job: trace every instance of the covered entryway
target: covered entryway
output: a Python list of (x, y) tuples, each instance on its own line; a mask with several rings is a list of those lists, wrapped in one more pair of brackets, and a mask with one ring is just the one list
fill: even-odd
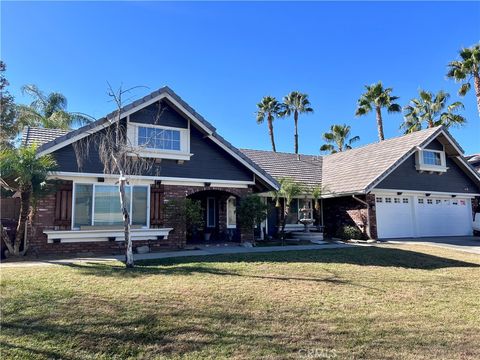
[(202, 210), (203, 223), (191, 231), (187, 231), (187, 243), (231, 242), (235, 242), (240, 241), (239, 234), (237, 230), (237, 222), (236, 209), (238, 197), (232, 193), (227, 191), (211, 190), (203, 190), (189, 195), (188, 198), (199, 202)]
[(387, 194), (376, 194), (376, 214), (378, 238), (398, 238), (444, 236), (465, 236), (472, 235), (472, 214), (471, 199), (467, 198), (437, 195), (437, 196), (432, 195), (428, 196)]

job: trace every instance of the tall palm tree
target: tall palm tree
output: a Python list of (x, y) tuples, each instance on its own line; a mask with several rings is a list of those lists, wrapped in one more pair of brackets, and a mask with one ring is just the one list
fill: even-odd
[[(12, 148), (0, 151), (0, 172), (4, 181), (8, 183), (11, 188), (20, 193), (21, 202), (20, 205), (20, 213), (15, 238), (13, 244), (2, 230), (2, 238), (11, 254), (16, 256), (20, 255), (20, 248), (26, 229), (26, 223), (32, 209), (33, 211), (32, 202), (42, 193), (47, 177), (48, 173), (54, 169), (56, 165), (55, 159), (50, 155), (45, 155), (37, 158), (37, 147), (34, 145), (28, 147)], [(24, 245), (23, 254), (28, 250), (28, 242)]]
[(401, 106), (394, 102), (400, 97), (390, 95), (393, 90), (392, 88), (384, 88), (380, 80), (377, 84), (369, 85), (371, 86), (365, 85), (366, 91), (364, 94), (363, 93), (358, 101), (358, 106), (356, 110), (356, 116), (361, 116), (367, 114), (374, 109), (375, 109), (379, 141), (384, 141), (383, 121), (381, 109), (386, 108), (389, 113), (397, 112), (401, 112)]
[(480, 117), (480, 44), (477, 44), (469, 48), (463, 48), (459, 53), (461, 60), (453, 61), (448, 64), (449, 69), (447, 74), (447, 78), (451, 78), (458, 82), (463, 82), (458, 92), (460, 96), (465, 96), (471, 87), (470, 81), (473, 77), (478, 111)]
[(282, 104), (277, 101), (275, 97), (269, 96), (265, 96), (260, 103), (257, 104), (257, 108), (256, 117), (258, 124), (262, 124), (266, 118), (268, 124), (269, 134), (273, 151), (276, 152), (276, 149), (274, 137), (273, 122), (275, 118), (279, 117), (282, 110)]
[(449, 94), (441, 90), (436, 94), (423, 90), (419, 90), (419, 98), (411, 99), (409, 105), (404, 107), (404, 115), (405, 119), (400, 128), (403, 129), (405, 134), (421, 130), (424, 124), (429, 128), (442, 125), (446, 127), (455, 126), (462, 126), (466, 121), (465, 117), (455, 113), (464, 108), (463, 104), (458, 101), (448, 105)]
[(350, 138), (351, 127), (345, 124), (343, 125), (338, 125), (336, 124), (331, 126), (331, 132), (327, 132), (323, 134), (323, 139), (328, 143), (320, 146), (320, 151), (330, 151), (331, 154), (335, 153), (340, 152), (351, 149), (353, 143), (360, 140), (360, 136), (355, 136)]
[(18, 120), (21, 127), (26, 126), (35, 126), (48, 128), (69, 129), (85, 125), (95, 120), (92, 116), (77, 112), (69, 112), (66, 110), (67, 106), (67, 99), (63, 94), (55, 92), (46, 95), (35, 85), (26, 85), (22, 87), (22, 93), (30, 96), (34, 100), (28, 105), (17, 105)]
[(291, 116), (293, 113), (295, 130), (294, 139), (294, 150), (297, 155), (298, 153), (298, 120), (299, 114), (308, 113), (313, 113), (313, 109), (308, 98), (308, 94), (301, 93), (296, 91), (293, 91), (283, 98), (284, 108), (280, 115), (283, 117), (286, 116)]

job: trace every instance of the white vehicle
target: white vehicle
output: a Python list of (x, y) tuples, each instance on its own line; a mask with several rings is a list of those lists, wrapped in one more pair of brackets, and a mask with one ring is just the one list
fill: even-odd
[(474, 219), (473, 225), (474, 235), (480, 235), (480, 213), (476, 213)]

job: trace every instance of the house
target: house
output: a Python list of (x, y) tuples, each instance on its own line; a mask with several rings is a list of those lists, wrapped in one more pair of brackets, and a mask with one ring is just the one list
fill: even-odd
[(480, 173), (480, 154), (472, 154), (474, 155), (465, 156), (466, 159), (475, 170)]
[[(374, 238), (467, 235), (472, 235), (472, 206), (480, 195), (480, 177), (463, 158), (461, 148), (442, 126), (340, 153), (326, 156), (299, 155), (255, 150), (239, 150), (218, 134), (215, 128), (169, 88), (165, 87), (121, 108), (121, 124), (130, 143), (139, 155), (155, 160), (153, 166), (142, 173), (129, 176), (128, 193), (134, 246), (148, 244), (152, 249), (183, 248), (188, 241), (184, 222), (180, 221), (174, 210), (180, 200), (187, 198), (201, 201), (204, 217), (204, 232), (211, 234), (212, 240), (245, 241), (254, 238), (253, 229), (237, 227), (236, 204), (251, 193), (259, 194), (272, 209), (271, 191), (278, 189), (279, 177), (290, 177), (310, 188), (321, 185), (324, 189), (321, 211), (314, 214), (311, 195), (306, 192), (292, 203), (287, 228), (297, 228), (300, 208), (310, 209), (309, 217), (315, 217), (318, 225), (323, 225), (328, 233), (334, 234), (337, 228), (345, 224), (354, 224)], [(31, 247), (39, 253), (123, 252), (123, 234), (117, 184), (118, 175), (105, 173), (95, 143), (87, 141), (108, 129), (117, 118), (114, 112), (88, 125), (67, 133), (43, 129), (29, 128), (24, 131), (23, 144), (37, 143), (39, 155), (52, 154), (59, 166), (49, 177), (51, 191), (39, 200), (31, 236)], [(278, 211), (270, 211), (268, 218), (257, 230), (259, 236), (276, 233), (278, 224)], [(88, 158), (80, 160), (78, 151), (88, 152)]]
[[(462, 155), (463, 150), (447, 130), (442, 127), (436, 127), (346, 151), (324, 156), (301, 155), (254, 150), (241, 150), (246, 155), (275, 178), (288, 177), (306, 185), (307, 190), (320, 185), (323, 189), (321, 212), (317, 216), (317, 223), (324, 226), (327, 235), (333, 236), (342, 225), (355, 225), (373, 238), (387, 238), (472, 235), (472, 207), (477, 208), (480, 191), (480, 177)], [(300, 216), (299, 210), (303, 207), (312, 208), (312, 197), (307, 193), (293, 201), (287, 221), (287, 227), (295, 228)], [(275, 224), (278, 220), (274, 211), (265, 224), (270, 232), (275, 229), (268, 224)], [(269, 203), (273, 203), (269, 195), (263, 193)]]

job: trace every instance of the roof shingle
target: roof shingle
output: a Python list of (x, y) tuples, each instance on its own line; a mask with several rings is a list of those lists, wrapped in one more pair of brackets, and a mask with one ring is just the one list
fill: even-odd
[(56, 129), (49, 129), (34, 127), (30, 127), (28, 126), (23, 129), (22, 134), (22, 140), (21, 142), (22, 146), (28, 146), (34, 144), (40, 146), (53, 140), (68, 133), (68, 130)]

